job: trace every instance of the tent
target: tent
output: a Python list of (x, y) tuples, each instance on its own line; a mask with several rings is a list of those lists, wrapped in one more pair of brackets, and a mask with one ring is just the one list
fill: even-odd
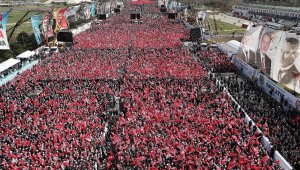
[(238, 50), (240, 46), (240, 42), (239, 42), (235, 40), (231, 40), (226, 43), (226, 44), (230, 46), (233, 50), (238, 51)]
[(0, 73), (15, 65), (21, 61), (16, 59), (11, 58), (7, 60), (0, 64)]
[(154, 1), (146, 0), (134, 0), (127, 3), (129, 4), (136, 5), (141, 5), (152, 4), (156, 3)]
[(49, 0), (44, 3), (46, 4), (53, 4), (51, 3), (59, 4), (66, 3), (66, 0)]
[(91, 0), (66, 0), (67, 4), (78, 4), (82, 2), (91, 2)]
[(221, 43), (217, 44), (219, 48), (220, 49), (230, 57), (235, 54), (237, 54), (240, 46), (240, 42), (239, 42), (235, 40), (231, 40), (226, 43)]
[(20, 59), (27, 59), (33, 56), (35, 53), (36, 52), (27, 50), (26, 52), (22, 53), (15, 58)]

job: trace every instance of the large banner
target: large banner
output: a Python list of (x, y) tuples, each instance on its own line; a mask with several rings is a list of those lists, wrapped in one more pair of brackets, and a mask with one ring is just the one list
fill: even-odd
[(294, 91), (300, 94), (300, 52), (299, 54), (300, 46), (299, 44), (300, 40), (300, 36), (298, 35), (283, 31), (273, 30), (266, 28), (262, 26), (257, 26), (255, 27), (251, 27), (245, 34), (242, 40), (238, 56), (239, 58), (256, 69), (266, 76), (281, 84), (289, 89)]
[(255, 69), (235, 55), (232, 56), (232, 61), (238, 69), (242, 71), (243, 74), (250, 78), (252, 78), (256, 77), (257, 72), (256, 69)]
[(270, 94), (273, 98), (279, 102), (283, 102), (283, 106), (284, 104), (286, 108), (292, 107), (298, 109), (296, 110), (300, 110), (300, 99), (295, 96), (294, 95), (279, 87), (277, 83), (273, 81), (266, 76), (255, 69), (235, 55), (233, 55), (232, 60), (232, 61), (235, 65), (243, 74), (252, 79), (256, 78), (258, 80), (257, 82), (260, 87), (266, 92)]
[(257, 55), (256, 53), (258, 48), (258, 43), (260, 39), (260, 37), (262, 33), (262, 28), (264, 27), (260, 26), (255, 27), (249, 26), (248, 30), (246, 31), (242, 40), (239, 52), (239, 58), (251, 65), (255, 64), (255, 59)]
[(48, 42), (49, 38), (54, 36), (53, 27), (52, 29), (52, 24), (50, 24), (50, 22), (51, 14), (46, 14), (43, 16), (42, 27), (43, 29), (42, 30), (44, 35), (45, 41), (45, 45), (48, 46)]
[(54, 31), (57, 32), (62, 29), (68, 29), (68, 24), (66, 19), (65, 14), (67, 10), (67, 8), (61, 8), (57, 10), (53, 13), (53, 16), (56, 21), (56, 26)]
[(9, 44), (7, 39), (6, 28), (7, 21), (8, 17), (8, 13), (6, 12), (1, 14), (0, 15), (0, 50), (9, 49), (10, 49)]
[(43, 36), (42, 35), (39, 27), (39, 23), (42, 17), (41, 15), (33, 15), (31, 18), (31, 20), (33, 32), (34, 33), (37, 44), (39, 45), (41, 44), (43, 40), (42, 39)]
[(273, 73), (271, 77), (274, 80), (284, 85), (290, 89), (295, 91), (300, 94), (300, 57), (299, 52), (300, 46), (299, 44), (300, 40), (300, 36), (295, 34), (291, 34), (285, 31), (280, 40), (280, 46), (279, 46), (276, 54), (275, 57), (273, 68)]
[(89, 20), (91, 16), (91, 5), (89, 4), (85, 4), (84, 9), (84, 13), (86, 21), (87, 20)]
[(95, 2), (94, 1), (91, 5), (90, 13), (91, 11), (91, 17), (94, 17), (95, 16), (96, 8), (97, 3)]
[(279, 87), (277, 83), (271, 80), (264, 75), (263, 74), (259, 74), (257, 75), (258, 81), (258, 85), (262, 87), (263, 88), (265, 92), (269, 93), (274, 99), (281, 103), (288, 108), (288, 107), (292, 107), (298, 109), (296, 110), (300, 110), (300, 99), (296, 97), (295, 96)]
[(66, 12), (65, 16), (68, 22), (75, 22), (76, 20), (76, 14), (79, 9), (80, 9), (80, 5), (76, 5), (78, 6), (73, 6), (68, 8)]

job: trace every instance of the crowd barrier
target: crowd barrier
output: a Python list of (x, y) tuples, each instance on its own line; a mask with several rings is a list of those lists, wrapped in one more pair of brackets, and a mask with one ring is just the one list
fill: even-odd
[[(260, 140), (260, 142), (263, 146), (266, 151), (270, 154), (274, 161), (279, 161), (280, 166), (284, 169), (287, 170), (291, 170), (293, 169), (290, 164), (286, 161), (278, 151), (273, 149), (274, 153), (272, 153), (272, 149), (273, 147), (271, 143), (267, 137), (263, 136), (262, 137)], [(216, 78), (216, 86), (221, 90), (226, 91), (226, 92), (233, 102), (237, 105), (237, 109), (240, 109), (245, 115), (244, 123), (245, 122), (248, 126), (250, 121), (252, 122), (250, 127), (249, 127), (252, 131), (253, 129), (253, 127), (256, 126), (256, 132), (259, 133), (263, 134), (263, 132), (258, 128), (254, 122), (248, 115), (245, 111), (234, 98), (227, 89), (222, 83), (220, 79), (217, 79), (217, 77), (213, 76)], [(256, 70), (248, 65), (246, 65), (241, 60), (238, 62), (234, 62), (239, 70), (244, 74), (247, 76), (249, 75), (253, 75), (254, 74), (249, 74), (255, 72)]]
[[(267, 137), (263, 136), (262, 137), (260, 141), (266, 151), (271, 155), (274, 161), (279, 161), (280, 166), (284, 169), (287, 170), (291, 170), (293, 169), (290, 164), (286, 161), (278, 151), (275, 151), (272, 155), (272, 151), (273, 145), (272, 147), (271, 143)], [(263, 134), (263, 132), (258, 128), (254, 122), (242, 108), (230, 93), (227, 89), (226, 86), (225, 88), (221, 82), (221, 80), (217, 79), (216, 82), (217, 87), (222, 87), (223, 91), (227, 91), (226, 92), (233, 102), (237, 105), (237, 109), (241, 109), (241, 110), (245, 115), (244, 123), (245, 122), (248, 126), (249, 124), (249, 122), (252, 121), (252, 123), (250, 127), (249, 127), (252, 131), (254, 126), (256, 126), (257, 127), (256, 132), (259, 133)]]
[(285, 105), (285, 109), (289, 109), (290, 107), (295, 108), (300, 111), (300, 109), (297, 105), (297, 103), (300, 99), (296, 97), (287, 91), (278, 86), (277, 83), (274, 82), (267, 77), (262, 74), (257, 70), (252, 67), (248, 64), (237, 57), (233, 56), (231, 61), (244, 75), (251, 79), (255, 78), (256, 79), (258, 80), (258, 85), (267, 93), (272, 96), (272, 98), (281, 103)]

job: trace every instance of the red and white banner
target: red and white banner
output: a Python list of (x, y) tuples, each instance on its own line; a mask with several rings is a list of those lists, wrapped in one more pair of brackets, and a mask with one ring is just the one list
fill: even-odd
[(49, 38), (54, 36), (54, 32), (53, 31), (51, 23), (50, 25), (50, 21), (51, 15), (49, 14), (47, 14), (43, 16), (42, 30), (44, 35), (46, 47), (48, 44), (48, 40)]
[(56, 27), (54, 31), (57, 32), (62, 29), (67, 29), (69, 28), (68, 25), (65, 15), (65, 14), (67, 10), (67, 8), (61, 8), (57, 10), (53, 13), (53, 16), (56, 21)]

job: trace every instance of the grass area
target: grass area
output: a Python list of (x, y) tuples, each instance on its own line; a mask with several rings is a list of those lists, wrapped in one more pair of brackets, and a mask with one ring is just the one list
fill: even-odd
[[(52, 5), (48, 6), (44, 5), (43, 6), (33, 5), (26, 5), (20, 6), (22, 5), (18, 6), (14, 6), (12, 11), (9, 13), (7, 25), (7, 35), (9, 36), (12, 30), (8, 30), (16, 25), (14, 24), (19, 21), (27, 12), (28, 11), (32, 11), (27, 14), (27, 15), (23, 20), (23, 21), (27, 20), (27, 21), (16, 28), (12, 37), (11, 42), (14, 41), (18, 34), (22, 32), (25, 32), (30, 35), (31, 33), (32, 35), (32, 30), (30, 17), (34, 15), (39, 14), (43, 15), (46, 11), (42, 11), (45, 10), (49, 10), (53, 8), (57, 9), (57, 8), (65, 6), (63, 5)], [(0, 8), (0, 13), (11, 10), (10, 9), (10, 7), (2, 7), (4, 8)]]
[[(33, 33), (32, 26), (31, 27), (31, 22), (27, 23), (24, 23), (20, 26), (16, 28), (12, 36), (11, 41), (14, 41), (18, 34), (22, 32), (25, 32), (29, 35)], [(8, 37), (9, 35), (10, 34), (12, 30), (8, 31), (7, 32)], [(7, 27), (9, 28), (8, 29), (14, 26), (12, 25)]]
[[(34, 12), (30, 12), (23, 20), (27, 20), (26, 22), (22, 23), (21, 25), (16, 28), (14, 32), (11, 40), (9, 41), (14, 41), (14, 40), (18, 34), (22, 32), (26, 32), (27, 34), (31, 34), (33, 33), (31, 24), (31, 20), (30, 17), (39, 13), (40, 12), (32, 11)], [(8, 30), (14, 27), (16, 22), (23, 17), (26, 13), (27, 12), (11, 12), (9, 15), (9, 17), (7, 27), (7, 35), (9, 36), (12, 31), (13, 30)], [(30, 19), (28, 20), (26, 19)]]
[[(241, 28), (238, 26), (234, 25), (218, 20), (216, 20), (216, 25), (215, 27), (215, 23), (214, 20), (210, 18), (209, 21), (210, 19), (211, 26), (214, 34), (217, 34), (218, 31), (218, 34), (222, 35), (226, 35), (231, 34), (234, 32), (236, 33), (234, 34), (242, 34), (247, 30), (242, 28)], [(216, 27), (217, 25), (217, 33), (216, 31)]]
[[(17, 12), (11, 11), (8, 17), (8, 25), (10, 25), (10, 23), (15, 23), (24, 16), (27, 12), (19, 11)], [(34, 15), (38, 14), (41, 12), (33, 11), (29, 13), (28, 13), (24, 19), (24, 20), (29, 19), (29, 23), (30, 21), (30, 17)]]

